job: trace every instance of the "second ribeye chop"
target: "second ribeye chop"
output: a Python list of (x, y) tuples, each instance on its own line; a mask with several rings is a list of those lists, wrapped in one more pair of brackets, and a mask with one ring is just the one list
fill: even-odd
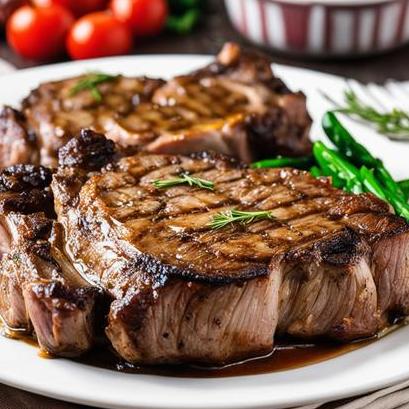
[[(168, 82), (143, 77), (135, 78), (120, 76), (113, 77), (97, 86), (99, 98), (87, 87), (73, 93), (77, 86), (91, 80), (88, 75), (40, 84), (23, 102), (23, 112), (27, 119), (26, 126), (35, 137), (43, 165), (56, 166), (57, 150), (84, 127), (103, 133), (127, 151), (141, 150), (155, 153), (187, 154), (204, 150), (209, 150), (235, 157), (247, 162), (277, 154), (296, 156), (308, 154), (312, 148), (308, 137), (311, 121), (306, 108), (306, 100), (304, 94), (291, 92), (272, 72), (270, 59), (257, 54), (244, 52), (235, 44), (228, 43), (218, 55), (215, 61), (200, 70), (172, 78)], [(0, 131), (0, 149), (7, 139)]]
[[(309, 173), (288, 169), (250, 169), (225, 159), (211, 156), (191, 157), (140, 154), (122, 159), (99, 172), (86, 173), (87, 164), (94, 165), (98, 145), (104, 159), (102, 136), (83, 133), (82, 137), (71, 141), (61, 153), (59, 170), (52, 183), (58, 217), (66, 232), (67, 248), (78, 268), (113, 297), (106, 332), (117, 352), (128, 361), (150, 363), (193, 361), (221, 363), (270, 352), (276, 332), (306, 338), (322, 336), (345, 340), (373, 335), (386, 325), (390, 314), (407, 314), (409, 310), (409, 228), (404, 220), (390, 213), (388, 205), (370, 195), (351, 195), (331, 187), (328, 179), (314, 179)], [(246, 225), (234, 223), (217, 230), (210, 226), (214, 216), (230, 209), (253, 211), (271, 211), (272, 219), (255, 221)], [(214, 191), (184, 184), (158, 190), (153, 181), (171, 179), (186, 174), (214, 182)]]

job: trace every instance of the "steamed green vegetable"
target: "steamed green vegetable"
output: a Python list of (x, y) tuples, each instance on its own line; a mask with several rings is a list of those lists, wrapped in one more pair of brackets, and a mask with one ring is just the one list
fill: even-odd
[(314, 164), (314, 158), (311, 156), (306, 156), (302, 157), (295, 158), (291, 157), (279, 157), (272, 159), (267, 159), (252, 163), (251, 168), (269, 168), (286, 167), (290, 167), (307, 170)]
[(379, 198), (385, 201), (387, 201), (387, 199), (385, 195), (385, 193), (381, 185), (374, 175), (372, 171), (365, 166), (360, 167), (360, 173), (363, 186), (365, 191), (373, 194)]
[(405, 196), (405, 199), (408, 200), (409, 198), (409, 179), (407, 180), (403, 180), (399, 182), (398, 183), (398, 184), (400, 188), (403, 192)]
[(358, 143), (339, 121), (333, 112), (328, 112), (323, 116), (322, 125), (324, 130), (329, 138), (338, 149), (340, 153), (348, 159), (355, 165), (359, 167), (364, 166), (374, 170), (376, 176), (382, 184), (386, 186), (392, 192), (403, 200), (405, 196), (399, 185), (395, 182), (390, 173), (385, 167), (383, 163), (380, 159), (374, 157), (362, 144)]
[(321, 168), (325, 176), (331, 176), (333, 180), (333, 184), (337, 187), (343, 188), (354, 193), (363, 193), (363, 187), (360, 178), (360, 174), (358, 169), (347, 161), (342, 158), (339, 154), (328, 148), (321, 142), (315, 142), (313, 148), (314, 157)]
[(319, 176), (323, 176), (321, 169), (317, 166), (316, 167), (315, 165), (311, 167), (310, 170), (311, 175), (315, 177), (316, 178), (321, 177)]
[(339, 121), (333, 112), (327, 112), (323, 117), (322, 122), (322, 126), (329, 139), (337, 148), (342, 155), (358, 166), (366, 166), (369, 168), (377, 167), (381, 161), (373, 157), (373, 155), (361, 144), (356, 141), (349, 132)]

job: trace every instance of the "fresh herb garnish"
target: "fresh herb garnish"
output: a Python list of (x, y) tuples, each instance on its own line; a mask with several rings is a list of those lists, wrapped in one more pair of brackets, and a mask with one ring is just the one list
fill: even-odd
[(203, 189), (214, 190), (214, 183), (210, 181), (195, 177), (191, 176), (187, 174), (181, 174), (181, 176), (170, 179), (160, 180), (156, 180), (152, 182), (155, 187), (159, 189), (164, 189), (179, 185), (186, 184), (190, 186), (196, 186)]
[(358, 98), (357, 94), (353, 91), (349, 89), (344, 92), (345, 106), (339, 108), (334, 112), (340, 112), (348, 115), (357, 117), (371, 124), (376, 127), (377, 131), (381, 133), (396, 139), (409, 139), (409, 113), (397, 108), (395, 108), (388, 112), (381, 112), (372, 106), (368, 105)]
[(234, 209), (230, 209), (219, 213), (215, 215), (209, 225), (212, 229), (219, 229), (223, 228), (228, 225), (234, 223), (239, 223), (243, 225), (249, 224), (253, 222), (265, 219), (275, 219), (271, 211), (242, 211)]
[(95, 101), (100, 102), (102, 101), (102, 95), (97, 86), (103, 83), (111, 82), (117, 79), (119, 75), (112, 75), (104, 73), (94, 72), (89, 74), (81, 79), (71, 88), (70, 92), (70, 96), (74, 96), (80, 92), (85, 90), (89, 90)]

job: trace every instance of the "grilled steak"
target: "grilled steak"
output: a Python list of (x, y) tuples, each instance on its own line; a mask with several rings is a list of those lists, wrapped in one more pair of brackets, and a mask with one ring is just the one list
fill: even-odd
[(127, 150), (143, 150), (155, 153), (172, 153), (187, 154), (203, 150), (214, 151), (236, 157), (248, 162), (274, 154), (301, 155), (309, 152), (311, 147), (308, 136), (311, 121), (306, 109), (305, 96), (300, 93), (291, 93), (282, 82), (273, 75), (269, 60), (262, 56), (242, 52), (237, 45), (227, 43), (213, 64), (191, 74), (177, 77), (167, 82), (145, 78), (128, 78), (120, 76), (98, 85), (101, 101), (87, 88), (73, 95), (72, 91), (86, 76), (42, 84), (23, 101), (23, 108), (30, 130), (37, 135), (42, 164), (55, 166), (58, 149), (83, 128), (89, 128), (103, 133)]
[(10, 331), (34, 332), (40, 345), (43, 350), (56, 355), (67, 356), (75, 356), (87, 350), (92, 345), (94, 337), (93, 319), (95, 300), (99, 292), (78, 274), (64, 252), (61, 226), (45, 215), (44, 210), (49, 216), (53, 214), (52, 196), (47, 187), (51, 180), (51, 173), (44, 168), (39, 168), (29, 165), (21, 165), (3, 170), (0, 175), (0, 190), (2, 245), (3, 256), (0, 265), (0, 316)]
[(103, 99), (102, 103), (95, 99), (89, 89), (72, 96), (72, 89), (80, 82), (87, 79), (87, 75), (60, 81), (43, 83), (28, 96), (23, 102), (23, 111), (27, 117), (28, 128), (37, 136), (37, 142), (42, 164), (46, 166), (55, 166), (58, 149), (64, 145), (68, 140), (82, 129), (91, 127), (98, 130), (104, 130), (106, 121), (128, 116), (141, 101), (149, 101), (153, 92), (164, 81), (145, 78), (130, 78), (119, 76), (115, 79), (99, 85), (98, 87)]
[[(96, 152), (91, 146), (104, 146), (100, 136), (71, 140), (60, 156), (61, 165), (52, 183), (58, 217), (65, 230), (66, 245), (78, 268), (113, 297), (106, 332), (117, 352), (128, 361), (150, 363), (193, 361), (222, 363), (271, 351), (276, 332), (306, 338), (321, 336), (347, 340), (373, 335), (386, 325), (389, 314), (409, 313), (409, 265), (407, 254), (409, 247), (409, 228), (404, 220), (390, 213), (388, 205), (369, 194), (354, 195), (332, 188), (327, 179), (314, 179), (309, 173), (288, 169), (249, 169), (227, 159), (206, 155), (192, 157), (140, 154), (122, 159), (86, 177), (86, 161), (78, 160), (79, 152)], [(216, 230), (208, 226), (214, 215), (232, 208), (250, 211), (270, 210), (273, 218), (243, 225), (235, 223)], [(181, 185), (163, 189), (156, 189), (153, 180), (174, 178), (182, 172), (214, 182), (214, 191)], [(70, 152), (76, 152), (77, 162), (70, 160)]]
[[(290, 92), (283, 82), (273, 75), (270, 60), (263, 55), (242, 52), (236, 44), (227, 43), (212, 64), (191, 74), (176, 77), (157, 89), (153, 96), (152, 101), (161, 107), (163, 114), (157, 125), (156, 138), (145, 147), (146, 152), (188, 154), (199, 151), (213, 151), (232, 156), (246, 162), (277, 154), (290, 155), (300, 155), (308, 153), (311, 147), (308, 137), (309, 126), (311, 122), (306, 109), (306, 102), (303, 94)], [(173, 111), (172, 118), (180, 118), (176, 121), (167, 119), (168, 113)], [(141, 105), (140, 110), (146, 109)]]

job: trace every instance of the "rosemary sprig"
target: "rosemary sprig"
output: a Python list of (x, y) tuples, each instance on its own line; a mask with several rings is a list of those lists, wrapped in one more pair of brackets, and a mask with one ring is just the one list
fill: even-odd
[(164, 189), (172, 187), (178, 185), (186, 184), (190, 186), (196, 186), (203, 189), (214, 190), (214, 183), (210, 181), (203, 179), (195, 177), (189, 175), (184, 173), (177, 177), (170, 179), (160, 180), (156, 180), (152, 182), (155, 187), (159, 189)]
[(345, 102), (346, 106), (335, 110), (339, 112), (352, 116), (358, 117), (361, 119), (374, 125), (379, 132), (395, 138), (409, 138), (409, 113), (397, 108), (395, 108), (388, 112), (380, 112), (375, 108), (364, 103), (357, 95), (354, 91), (349, 89), (344, 92)]
[(69, 96), (74, 96), (80, 92), (85, 90), (89, 90), (93, 98), (98, 102), (102, 102), (102, 95), (97, 86), (103, 83), (111, 82), (117, 79), (119, 75), (112, 75), (104, 73), (92, 72), (83, 78), (78, 81), (70, 90)]
[(265, 219), (275, 219), (271, 211), (242, 211), (233, 209), (218, 213), (215, 215), (209, 225), (212, 229), (219, 229), (223, 228), (228, 225), (234, 223), (239, 223), (243, 225), (249, 224), (253, 222)]

